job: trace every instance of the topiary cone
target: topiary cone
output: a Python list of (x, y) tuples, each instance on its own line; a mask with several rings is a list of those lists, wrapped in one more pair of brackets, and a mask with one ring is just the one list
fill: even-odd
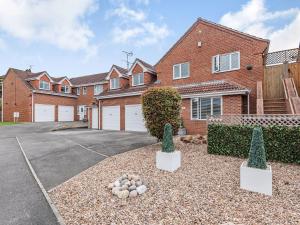
[(248, 166), (250, 167), (262, 169), (266, 169), (267, 167), (266, 161), (266, 157), (264, 145), (263, 134), (261, 127), (255, 127), (253, 130), (251, 144), (250, 152), (249, 153)]
[(162, 144), (162, 152), (173, 152), (175, 151), (174, 147), (173, 138), (172, 128), (171, 124), (167, 123), (164, 127), (163, 141)]

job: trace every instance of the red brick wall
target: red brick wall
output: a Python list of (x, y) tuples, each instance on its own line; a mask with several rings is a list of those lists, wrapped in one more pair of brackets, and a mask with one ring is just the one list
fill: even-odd
[[(145, 72), (144, 75), (144, 84), (148, 85), (149, 84), (154, 83), (156, 80), (156, 75), (152, 74), (148, 72)], [(132, 74), (133, 75), (129, 76), (129, 83), (131, 87), (132, 85), (132, 76), (134, 76), (134, 74), (143, 73), (143, 68), (138, 64), (137, 63), (133, 69)]]
[(87, 90), (86, 95), (83, 95), (83, 87), (80, 87), (80, 95), (78, 97), (77, 104), (80, 105), (91, 105), (94, 101), (94, 85), (90, 86), (86, 86)]
[[(168, 55), (156, 65), (156, 69), (161, 85), (167, 86), (178, 85), (215, 80), (226, 79), (234, 81), (251, 89), (251, 95), (250, 99), (251, 107), (251, 113), (256, 113), (256, 82), (263, 79), (263, 60), (262, 53), (268, 45), (267, 42), (256, 40), (239, 34), (235, 34), (229, 31), (201, 22), (199, 22), (185, 38), (170, 51)], [(240, 51), (241, 60), (240, 63), (240, 70), (213, 74), (212, 71), (212, 56), (219, 54), (234, 52), (235, 51)], [(185, 79), (173, 80), (173, 65), (184, 62), (190, 62), (190, 77)], [(253, 69), (249, 71), (245, 67), (250, 64), (253, 65)], [(202, 43), (202, 47), (198, 47), (197, 44), (200, 40)]]
[[(122, 77), (120, 77), (120, 82), (119, 80), (120, 84), (120, 89), (124, 89), (129, 87), (129, 79)], [(119, 74), (115, 71), (117, 70), (113, 70), (111, 74), (110, 75), (110, 79), (114, 78), (118, 78), (119, 76)], [(108, 88), (110, 88), (110, 81), (108, 84)]]
[(34, 104), (44, 104), (55, 105), (55, 121), (58, 121), (58, 105), (70, 106), (74, 106), (74, 120), (78, 120), (77, 113), (77, 99), (75, 98), (64, 97), (60, 96), (56, 96), (41, 94), (34, 93)]
[(120, 105), (120, 126), (121, 130), (125, 130), (125, 105), (136, 104), (141, 104), (141, 97), (139, 96), (131, 96), (133, 97), (116, 98), (112, 99), (102, 100), (100, 102), (101, 107), (100, 110), (100, 129), (102, 129), (102, 107), (105, 106), (115, 106)]
[(32, 99), (31, 95), (31, 91), (25, 86), (22, 80), (18, 78), (14, 72), (10, 70), (4, 80), (4, 84), (3, 89), (4, 87), (3, 100), (3, 117), (4, 121), (8, 122), (10, 121), (14, 121), (13, 114), (15, 112), (19, 112), (20, 117), (18, 121), (21, 122), (31, 122), (32, 118), (31, 117), (31, 109), (32, 111), (31, 105)]

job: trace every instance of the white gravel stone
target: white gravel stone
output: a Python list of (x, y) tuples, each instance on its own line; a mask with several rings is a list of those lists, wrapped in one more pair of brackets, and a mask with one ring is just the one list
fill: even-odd
[(127, 189), (130, 191), (136, 190), (136, 186), (134, 185), (131, 186)]
[(135, 184), (137, 187), (142, 185), (142, 181), (139, 180), (135, 182)]
[(114, 186), (116, 187), (120, 187), (121, 185), (120, 180), (119, 182), (118, 180), (114, 182)]
[(124, 191), (120, 191), (115, 194), (119, 197), (118, 198), (122, 199), (126, 199), (129, 195), (129, 191), (127, 190), (122, 190)]
[(147, 191), (147, 187), (144, 185), (140, 185), (142, 186), (138, 186), (136, 189), (139, 195), (140, 193), (140, 195), (146, 192)]

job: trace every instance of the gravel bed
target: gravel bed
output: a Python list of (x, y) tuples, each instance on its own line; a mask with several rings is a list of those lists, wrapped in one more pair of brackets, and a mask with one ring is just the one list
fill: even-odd
[[(280, 163), (271, 163), (273, 174), (273, 196), (271, 197), (239, 189), (239, 168), (244, 159), (207, 154), (206, 147), (192, 144), (186, 144), (176, 141), (176, 148), (182, 152), (182, 167), (174, 173), (163, 172), (155, 169), (155, 152), (161, 148), (158, 144), (132, 151), (108, 158), (52, 190), (50, 195), (66, 223), (71, 225), (82, 224), (154, 224), (165, 225), (176, 224), (264, 224), (281, 224), (300, 224), (300, 166)], [(147, 183), (148, 191), (139, 197), (122, 200), (112, 195), (106, 186), (124, 173), (139, 174)]]

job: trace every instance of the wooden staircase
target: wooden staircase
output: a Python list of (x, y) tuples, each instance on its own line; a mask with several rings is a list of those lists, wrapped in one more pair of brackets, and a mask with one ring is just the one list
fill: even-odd
[(264, 114), (288, 114), (286, 106), (286, 100), (283, 98), (277, 98), (275, 99), (264, 99)]

